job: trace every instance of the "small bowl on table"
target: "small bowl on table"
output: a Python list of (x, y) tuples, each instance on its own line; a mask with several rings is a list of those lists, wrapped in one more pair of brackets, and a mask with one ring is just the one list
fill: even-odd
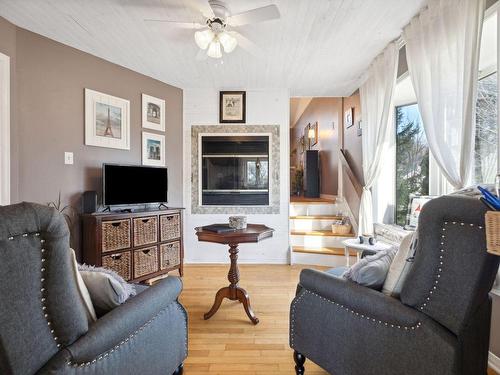
[(246, 229), (247, 227), (247, 217), (245, 216), (233, 216), (229, 217), (229, 227), (235, 229), (239, 230), (242, 229)]

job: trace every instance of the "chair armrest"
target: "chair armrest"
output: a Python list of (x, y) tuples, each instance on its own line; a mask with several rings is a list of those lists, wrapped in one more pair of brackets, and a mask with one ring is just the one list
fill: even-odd
[(180, 279), (176, 277), (168, 277), (147, 289), (136, 296), (131, 298), (123, 304), (117, 307), (99, 319), (92, 325), (87, 333), (70, 346), (66, 348), (71, 354), (72, 360), (76, 362), (85, 362), (90, 361), (102, 354), (113, 348), (122, 341), (126, 339), (168, 307), (168, 306), (176, 301), (182, 289), (182, 283)]
[[(302, 288), (299, 293), (312, 293), (324, 298), (353, 313), (358, 315), (362, 315), (368, 319), (374, 319), (390, 325), (409, 327), (417, 327), (425, 317), (416, 310), (407, 306), (402, 304), (399, 300), (388, 296), (380, 292), (360, 285), (345, 279), (336, 277), (320, 271), (310, 269), (306, 269), (301, 272), (300, 279), (300, 284)], [(296, 296), (296, 301), (301, 297)]]

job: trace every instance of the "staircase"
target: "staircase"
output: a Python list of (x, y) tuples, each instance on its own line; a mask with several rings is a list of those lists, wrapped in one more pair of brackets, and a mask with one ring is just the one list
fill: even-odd
[(341, 199), (316, 199), (298, 198), (292, 197), (290, 204), (290, 228), (291, 250), (291, 264), (304, 264), (333, 266), (345, 265), (344, 248), (342, 244), (343, 240), (354, 237), (352, 232), (345, 235), (332, 234), (331, 227), (333, 222), (347, 216), (347, 212), (345, 204)]

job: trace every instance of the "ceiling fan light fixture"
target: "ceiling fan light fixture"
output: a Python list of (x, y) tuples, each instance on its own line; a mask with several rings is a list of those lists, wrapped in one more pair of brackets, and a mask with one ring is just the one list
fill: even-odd
[(215, 36), (215, 35), (212, 30), (208, 29), (207, 30), (201, 31), (196, 31), (194, 35), (195, 41), (199, 48), (203, 50), (207, 49), (212, 41), (214, 40)]
[(218, 35), (218, 39), (222, 45), (225, 53), (231, 53), (236, 47), (238, 43), (236, 38), (225, 31), (224, 31)]
[(217, 59), (222, 57), (221, 44), (218, 40), (214, 40), (209, 44), (207, 52), (207, 55), (212, 58), (216, 58)]

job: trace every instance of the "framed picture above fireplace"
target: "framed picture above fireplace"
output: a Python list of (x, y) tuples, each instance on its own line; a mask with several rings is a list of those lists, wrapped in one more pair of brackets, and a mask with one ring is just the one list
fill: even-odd
[(246, 123), (246, 91), (220, 91), (219, 116), (219, 123)]

